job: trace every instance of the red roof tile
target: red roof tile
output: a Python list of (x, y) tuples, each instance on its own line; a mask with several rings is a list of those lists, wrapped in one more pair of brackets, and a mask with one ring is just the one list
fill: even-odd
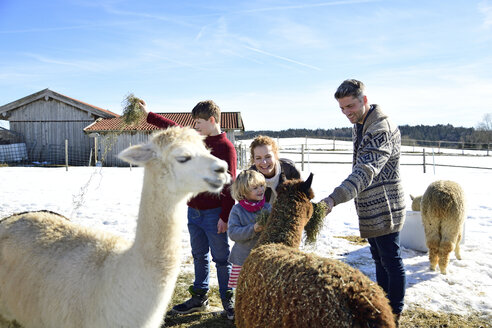
[[(90, 132), (99, 132), (122, 131), (147, 131), (158, 130), (159, 128), (151, 124), (147, 123), (145, 117), (137, 124), (131, 125), (125, 125), (122, 117), (115, 118), (101, 119), (86, 127), (83, 131)], [(240, 112), (221, 112), (221, 130), (239, 130), (244, 131), (244, 127)], [(190, 113), (158, 113), (161, 115), (177, 123), (182, 126), (193, 126), (194, 122)]]

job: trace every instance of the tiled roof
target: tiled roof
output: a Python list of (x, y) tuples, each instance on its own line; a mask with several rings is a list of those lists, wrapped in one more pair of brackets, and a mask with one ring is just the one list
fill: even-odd
[[(145, 117), (142, 118), (138, 124), (128, 125), (125, 126), (122, 116), (117, 118), (100, 119), (85, 128), (84, 131), (89, 132), (99, 132), (122, 131), (147, 131), (158, 130), (159, 128), (151, 124), (147, 123)], [(237, 130), (244, 131), (244, 127), (240, 112), (221, 112), (221, 129), (225, 131), (230, 130)], [(190, 113), (158, 113), (163, 116), (175, 122), (182, 126), (193, 126), (194, 122)]]

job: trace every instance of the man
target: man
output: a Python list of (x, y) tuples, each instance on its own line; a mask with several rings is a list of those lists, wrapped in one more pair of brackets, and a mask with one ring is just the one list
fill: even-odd
[(372, 256), (375, 262), (377, 283), (383, 288), (387, 295), (394, 313), (397, 325), (403, 306), (406, 278), (400, 248), (399, 235), (404, 223), (405, 213), (404, 191), (401, 184), (399, 166), (401, 139), (398, 127), (391, 123), (378, 105), (369, 105), (364, 84), (358, 80), (350, 79), (343, 82), (338, 88), (334, 96), (338, 102), (343, 114), (354, 124), (353, 131), (353, 140), (354, 148), (352, 173), (327, 197), (323, 201), (328, 205), (328, 214), (336, 205), (354, 199), (359, 221), (360, 236), (368, 239)]
[[(192, 298), (173, 307), (172, 312), (183, 314), (206, 310), (208, 306), (208, 298), (210, 266), (209, 250), (216, 265), (219, 291), (225, 315), (230, 319), (234, 319), (233, 290), (227, 286), (232, 266), (228, 259), (230, 252), (227, 233), (229, 213), (235, 202), (230, 193), (230, 185), (224, 187), (219, 196), (208, 193), (202, 193), (191, 199), (188, 203), (188, 228), (190, 235), (191, 249), (194, 261), (195, 278), (193, 285), (188, 288)], [(192, 117), (195, 122), (195, 128), (201, 135), (206, 136), (204, 141), (207, 147), (211, 150), (211, 154), (227, 162), (229, 168), (228, 172), (234, 181), (236, 174), (237, 158), (235, 148), (227, 138), (226, 133), (221, 131), (220, 124), (221, 110), (212, 100), (206, 100), (198, 103), (192, 110)], [(147, 114), (147, 122), (162, 128), (166, 128), (178, 124), (146, 109), (145, 101), (141, 100), (141, 110)]]

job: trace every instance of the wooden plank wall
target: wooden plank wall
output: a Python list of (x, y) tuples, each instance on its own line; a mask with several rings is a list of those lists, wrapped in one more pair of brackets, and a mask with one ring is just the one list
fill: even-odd
[(147, 132), (138, 132), (132, 133), (126, 132), (121, 134), (111, 133), (100, 136), (98, 140), (99, 146), (99, 153), (98, 155), (99, 159), (104, 158), (103, 166), (115, 166), (124, 167), (129, 166), (129, 164), (117, 158), (117, 155), (122, 151), (127, 148), (131, 145), (136, 145), (146, 143), (151, 133)]
[[(76, 161), (82, 161), (85, 157), (88, 164), (90, 150), (93, 145), (93, 140), (83, 132), (83, 128), (92, 123), (94, 119), (89, 113), (54, 99), (50, 98), (47, 101), (43, 99), (30, 103), (12, 112), (10, 119), (10, 130), (23, 134), (30, 156), (29, 161), (42, 162), (46, 160), (48, 150), (56, 154), (52, 160), (58, 162), (55, 164), (64, 163), (64, 152), (65, 139), (69, 139), (69, 164), (74, 165), (80, 165), (84, 163), (76, 164)], [(58, 152), (59, 146), (63, 151)]]

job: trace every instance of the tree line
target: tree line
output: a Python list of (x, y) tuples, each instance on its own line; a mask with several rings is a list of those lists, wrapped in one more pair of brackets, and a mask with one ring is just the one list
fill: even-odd
[[(442, 141), (471, 144), (485, 144), (478, 147), (488, 147), (485, 145), (492, 142), (492, 125), (485, 119), (475, 128), (455, 127), (449, 124), (445, 125), (440, 124), (432, 126), (426, 125), (421, 125), (413, 126), (405, 125), (399, 126), (402, 138), (402, 142), (405, 144), (425, 145), (425, 142), (432, 141)], [(349, 139), (352, 137), (352, 127), (345, 128), (323, 129), (290, 129), (279, 131), (266, 130), (256, 131), (246, 131), (241, 135), (236, 138), (240, 140), (252, 139), (258, 135), (265, 135), (274, 138), (292, 138), (301, 137)]]

